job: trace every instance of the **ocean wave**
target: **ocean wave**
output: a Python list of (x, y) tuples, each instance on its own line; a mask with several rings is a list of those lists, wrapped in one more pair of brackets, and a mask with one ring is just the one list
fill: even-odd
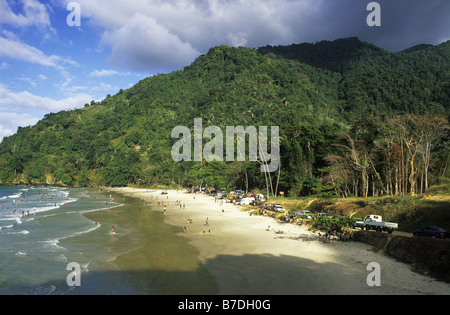
[(64, 203), (65, 204), (72, 203), (78, 201), (78, 199), (76, 198), (69, 198), (68, 200), (64, 200), (63, 204)]
[(25, 209), (25, 211), (28, 210), (31, 212), (34, 211), (32, 212), (40, 213), (49, 211), (62, 208), (60, 207), (63, 206), (64, 206), (70, 203), (72, 203), (78, 201), (78, 199), (74, 198), (70, 198), (72, 199), (58, 201), (47, 203), (40, 207), (36, 207), (36, 209)]
[(67, 263), (68, 261), (67, 257), (64, 254), (60, 254), (54, 257), (54, 259), (55, 261)]
[(11, 234), (11, 235), (15, 234), (19, 234), (26, 235), (30, 233), (28, 230), (22, 230), (20, 231), (15, 231), (5, 233), (7, 234)]
[[(35, 212), (33, 207), (33, 212), (40, 213), (49, 211), (57, 209), (61, 208), (60, 207), (60, 205), (56, 204), (56, 207), (53, 203), (53, 205), (49, 204), (44, 205), (46, 206), (40, 207), (36, 207)], [(28, 208), (27, 210), (29, 210)], [(31, 210), (30, 211), (31, 213)]]
[(108, 207), (96, 209), (84, 210), (79, 212), (82, 214), (93, 212), (106, 210), (110, 210), (116, 208), (124, 206), (126, 204), (119, 204), (115, 205)]
[(49, 239), (51, 240), (38, 241), (37, 243), (41, 244), (45, 250), (49, 250), (52, 251), (57, 250), (57, 251), (61, 250), (65, 250), (67, 249), (63, 247), (58, 245), (59, 243), (59, 239)]
[(16, 194), (8, 196), (8, 198), (13, 199), (20, 198), (22, 193), (17, 193), (19, 194)]
[(90, 228), (86, 230), (75, 232), (59, 238), (59, 240), (61, 240), (77, 236), (92, 232), (102, 226), (98, 222), (96, 225), (91, 228)]

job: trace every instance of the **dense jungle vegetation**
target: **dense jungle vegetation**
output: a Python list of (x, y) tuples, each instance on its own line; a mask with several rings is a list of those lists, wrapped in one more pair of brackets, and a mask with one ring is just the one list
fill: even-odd
[[(220, 46), (213, 48), (182, 70), (146, 78), (130, 89), (122, 90), (100, 102), (93, 101), (80, 109), (48, 114), (34, 126), (19, 128), (16, 134), (3, 139), (0, 145), (0, 182), (7, 183), (61, 184), (70, 186), (181, 185), (250, 190), (259, 189), (272, 195), (299, 196), (315, 195), (327, 197), (398, 195), (420, 193), (450, 177), (450, 145), (448, 131), (450, 96), (450, 41), (436, 46), (420, 45), (402, 52), (390, 52), (353, 37), (330, 42), (324, 41), (313, 44), (295, 44), (288, 46), (268, 46), (257, 49)], [(203, 127), (215, 125), (223, 129), (227, 126), (280, 126), (280, 169), (270, 174), (261, 173), (259, 162), (192, 161), (174, 162), (171, 156), (171, 147), (178, 140), (171, 138), (172, 129), (177, 126), (193, 127), (195, 118), (203, 118)]]

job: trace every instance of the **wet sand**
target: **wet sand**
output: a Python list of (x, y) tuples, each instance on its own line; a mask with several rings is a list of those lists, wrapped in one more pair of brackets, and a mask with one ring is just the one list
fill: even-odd
[[(258, 294), (271, 295), (284, 294), (288, 295), (309, 294), (450, 294), (450, 285), (413, 272), (410, 265), (399, 262), (385, 254), (376, 252), (371, 245), (361, 243), (333, 241), (329, 243), (319, 242), (317, 234), (309, 231), (303, 226), (277, 222), (272, 218), (260, 216), (251, 216), (240, 207), (227, 203), (222, 205), (211, 197), (200, 194), (189, 194), (184, 191), (169, 191), (167, 195), (162, 195), (161, 191), (127, 188), (107, 189), (133, 197), (144, 203), (151, 203), (153, 211), (163, 216), (164, 222), (168, 223), (167, 231), (154, 230), (149, 224), (151, 219), (138, 220), (130, 224), (142, 226), (140, 231), (149, 238), (141, 248), (118, 257), (116, 262), (122, 271), (129, 271), (139, 276), (143, 283), (170, 283), (163, 292), (148, 292), (159, 294)], [(376, 262), (380, 265), (381, 279), (381, 286), (369, 286), (366, 281), (372, 270), (366, 270), (370, 262)], [(177, 242), (163, 242), (171, 232), (177, 236)], [(184, 208), (174, 203), (179, 199)]]
[[(128, 198), (124, 199), (118, 194), (114, 197), (125, 206), (84, 214), (87, 218), (102, 225), (97, 231), (98, 237), (90, 235), (90, 241), (110, 247), (112, 258), (101, 266), (90, 265), (86, 278), (82, 280), (82, 286), (71, 294), (149, 294), (158, 295), (167, 294), (171, 295), (204, 294), (218, 294), (217, 282), (201, 264), (198, 257), (199, 253), (195, 247), (188, 244), (188, 239), (178, 235), (182, 230), (182, 228), (164, 223), (163, 213), (159, 211), (153, 211), (152, 205), (136, 198)], [(114, 233), (111, 232), (114, 225)]]

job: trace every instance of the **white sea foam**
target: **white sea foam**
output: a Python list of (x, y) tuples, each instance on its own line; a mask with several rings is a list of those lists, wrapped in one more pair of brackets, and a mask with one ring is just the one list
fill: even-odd
[(108, 207), (97, 209), (93, 209), (80, 211), (81, 215), (82, 214), (93, 212), (105, 210), (109, 210), (120, 207), (124, 206), (126, 204), (120, 204), (116, 205)]
[(15, 231), (7, 232), (7, 234), (19, 234), (26, 235), (30, 233), (28, 230), (23, 230), (19, 231)]
[[(55, 205), (46, 204), (46, 206), (40, 207), (36, 207), (36, 210), (33, 209), (33, 212), (40, 213), (49, 211), (57, 209), (61, 208), (60, 207), (57, 203), (56, 207)], [(31, 213), (31, 210), (30, 211)]]
[(61, 254), (60, 254), (56, 256), (55, 255), (55, 260), (61, 262), (67, 263), (68, 261), (67, 257), (65, 255)]
[(7, 225), (3, 226), (0, 226), (0, 230), (5, 229), (11, 228), (15, 225)]
[(59, 243), (59, 239), (49, 239), (51, 240), (39, 241), (37, 242), (40, 244), (42, 244), (45, 250), (51, 250), (49, 251), (60, 250), (67, 250), (63, 247), (58, 245)]
[(64, 200), (63, 203), (65, 204), (72, 203), (78, 201), (78, 199), (76, 198), (69, 198), (68, 200)]
[(93, 231), (97, 229), (102, 225), (98, 223), (95, 226), (86, 230), (82, 231), (75, 232), (65, 236), (59, 238), (59, 240), (64, 240), (62, 239), (70, 238), (76, 236), (82, 235)]

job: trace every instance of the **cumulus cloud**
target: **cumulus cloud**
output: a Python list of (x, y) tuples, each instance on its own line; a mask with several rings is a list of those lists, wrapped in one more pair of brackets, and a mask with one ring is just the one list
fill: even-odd
[(110, 0), (106, 7), (100, 0), (79, 0), (84, 18), (90, 19), (90, 23), (103, 28), (102, 43), (111, 48), (110, 63), (116, 66), (128, 67), (135, 70), (170, 71), (178, 69), (189, 64), (202, 53), (206, 53), (213, 46), (222, 45), (259, 47), (259, 45), (293, 43), (302, 26), (309, 25), (302, 17), (312, 14), (318, 7), (315, 0), (230, 0), (226, 1), (210, 0), (191, 0), (177, 1), (145, 0), (129, 2)]
[(92, 100), (92, 96), (87, 94), (81, 93), (58, 100), (40, 96), (33, 94), (27, 91), (15, 92), (9, 90), (0, 84), (0, 111), (9, 111), (13, 109), (17, 111), (25, 110), (39, 112), (43, 114), (50, 112), (55, 112), (63, 110), (69, 110), (77, 108)]
[(132, 1), (110, 0), (106, 6), (101, 0), (79, 0), (84, 17), (103, 30), (103, 43), (111, 48), (111, 64), (139, 70), (171, 71), (187, 65), (200, 54), (205, 53), (213, 46), (222, 45), (260, 47), (268, 44), (277, 45), (325, 40), (332, 40), (342, 37), (356, 36), (387, 49), (398, 50), (423, 42), (437, 44), (444, 39), (450, 38), (450, 0), (417, 0), (401, 1), (379, 0), (382, 10), (382, 26), (377, 28), (369, 27), (366, 23), (368, 1), (354, 0), (203, 0), (148, 0)]
[(40, 120), (32, 115), (26, 113), (22, 114), (7, 112), (0, 111), (0, 142), (3, 138), (12, 134), (16, 131), (18, 126), (23, 127), (30, 126), (35, 124)]
[(175, 69), (181, 65), (186, 65), (201, 54), (192, 47), (190, 43), (184, 42), (176, 35), (172, 33), (165, 27), (159, 24), (154, 18), (146, 16), (140, 13), (136, 13), (133, 17), (128, 20), (121, 28), (113, 31), (108, 31), (104, 34), (103, 41), (112, 48), (112, 53), (110, 61), (114, 65), (131, 67), (136, 70), (140, 70), (148, 67), (154, 70), (163, 72)]
[(38, 1), (34, 0), (22, 0), (22, 9), (23, 13), (17, 14), (12, 11), (6, 0), (0, 0), (0, 16), (2, 17), (0, 20), (0, 24), (5, 24), (12, 25), (18, 27), (38, 26), (43, 27), (50, 27), (50, 18), (46, 6)]

